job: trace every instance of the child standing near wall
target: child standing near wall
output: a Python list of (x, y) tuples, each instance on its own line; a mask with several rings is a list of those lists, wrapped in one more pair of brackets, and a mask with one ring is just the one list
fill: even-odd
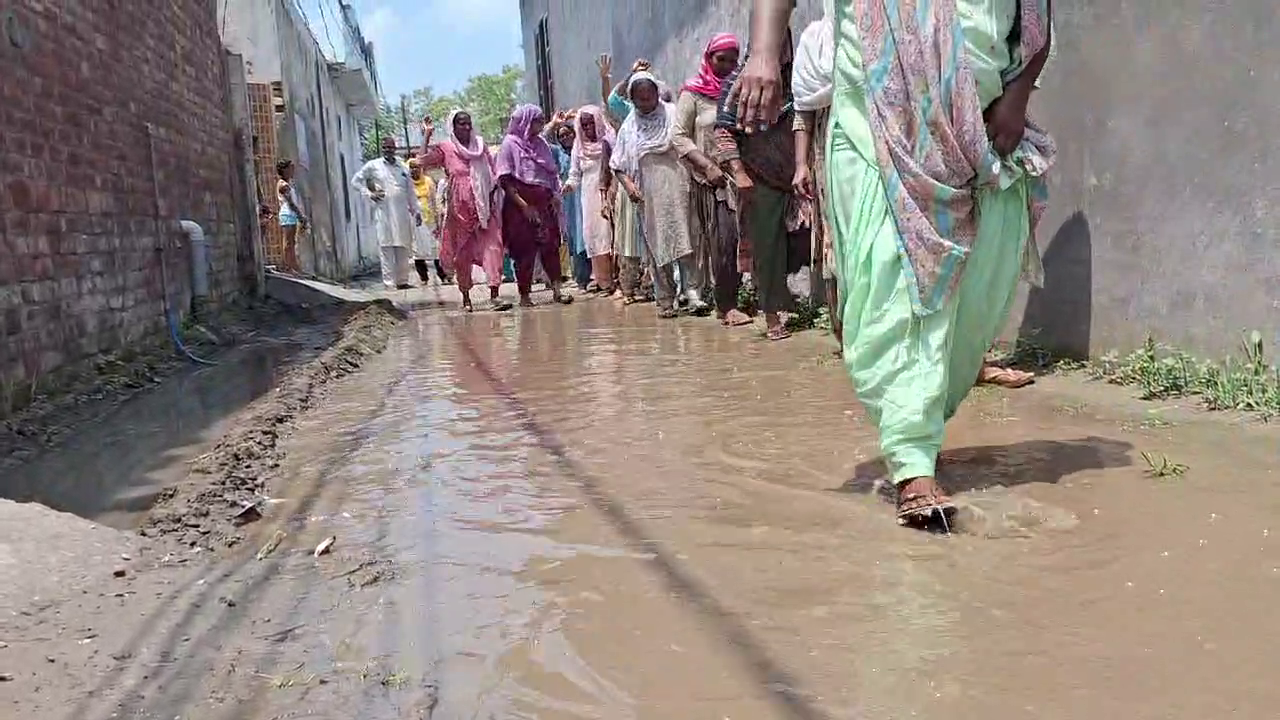
[(294, 173), (293, 161), (286, 159), (281, 159), (276, 166), (278, 176), (277, 189), (279, 207), (278, 214), (284, 241), (282, 268), (290, 272), (301, 272), (297, 254), (297, 241), (299, 230), (305, 231), (309, 223), (298, 202), (292, 182)]

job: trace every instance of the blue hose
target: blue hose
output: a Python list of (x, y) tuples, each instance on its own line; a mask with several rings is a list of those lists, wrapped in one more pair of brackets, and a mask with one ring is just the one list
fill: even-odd
[(166, 314), (167, 322), (171, 337), (177, 349), (190, 360), (198, 364), (209, 366), (214, 366), (218, 363), (197, 357), (188, 349), (182, 341), (178, 330), (178, 326), (175, 313), (170, 310)]

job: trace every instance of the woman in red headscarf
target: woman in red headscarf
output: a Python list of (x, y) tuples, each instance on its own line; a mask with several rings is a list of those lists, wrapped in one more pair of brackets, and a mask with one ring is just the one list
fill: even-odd
[(685, 83), (676, 106), (672, 145), (692, 175), (688, 220), (697, 271), (694, 277), (681, 279), (700, 291), (712, 285), (717, 316), (726, 327), (750, 324), (750, 318), (737, 307), (737, 300), (741, 277), (737, 263), (739, 237), (736, 213), (736, 193), (723, 172), (713, 160), (717, 106), (725, 79), (736, 69), (741, 46), (737, 37), (727, 32), (712, 37), (704, 51), (699, 71)]

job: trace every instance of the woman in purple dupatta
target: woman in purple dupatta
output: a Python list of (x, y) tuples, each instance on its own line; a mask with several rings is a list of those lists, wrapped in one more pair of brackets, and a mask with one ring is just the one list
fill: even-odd
[(507, 250), (513, 260), (521, 306), (532, 306), (531, 292), (536, 261), (540, 261), (551, 283), (554, 301), (566, 304), (572, 302), (572, 297), (561, 293), (559, 248), (562, 238), (562, 227), (559, 171), (551, 147), (540, 134), (546, 122), (542, 110), (534, 105), (524, 104), (515, 109), (496, 159), (497, 178), (507, 197), (502, 209), (502, 227)]

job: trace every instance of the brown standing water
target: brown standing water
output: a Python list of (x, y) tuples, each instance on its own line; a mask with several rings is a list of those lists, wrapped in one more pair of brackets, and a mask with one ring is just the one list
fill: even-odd
[[(737, 719), (914, 718), (1194, 720), (1273, 717), (1279, 704), (1280, 544), (1276, 433), (1126, 400), (1126, 391), (1053, 378), (1018, 392), (979, 391), (950, 428), (941, 475), (965, 505), (956, 534), (946, 537), (899, 529), (875, 489), (877, 448), (840, 366), (813, 337), (772, 344), (704, 320), (656, 321), (651, 307), (595, 302), (499, 315), (426, 312), (413, 316), (385, 354), (339, 386), (289, 441), (285, 509), (275, 517), (291, 535), (269, 559), (234, 558), (165, 591), (164, 608), (118, 653), (130, 660), (96, 679), (95, 697), (47, 716), (264, 720), (268, 718), (640, 718)], [(1182, 478), (1149, 478), (1143, 451), (1189, 466)], [(339, 537), (334, 555), (313, 559), (309, 549), (330, 533)]]

